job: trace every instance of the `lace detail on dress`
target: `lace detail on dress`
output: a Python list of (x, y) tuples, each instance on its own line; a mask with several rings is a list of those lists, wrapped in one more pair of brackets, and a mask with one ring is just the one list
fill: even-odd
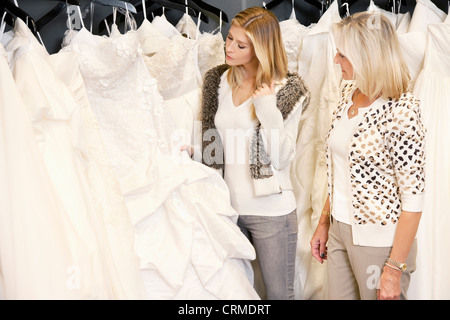
[(164, 47), (171, 41), (165, 36), (153, 25), (148, 20), (144, 20), (141, 25), (137, 30), (138, 35), (140, 44), (144, 55), (150, 56), (157, 52)]
[[(141, 173), (149, 166), (154, 148), (161, 148), (165, 154), (169, 152), (169, 141), (171, 124), (163, 106), (163, 99), (159, 93), (156, 80), (149, 76), (146, 66), (143, 60), (138, 37), (136, 31), (130, 31), (122, 35), (114, 25), (110, 38), (90, 35), (87, 31), (72, 40), (72, 45), (79, 53), (79, 64), (85, 83), (87, 93), (94, 113), (99, 122), (100, 130), (107, 152), (124, 192), (139, 187), (148, 183), (146, 175)], [(96, 38), (97, 46), (85, 45), (92, 37)]]
[(162, 96), (166, 99), (174, 98), (184, 94), (199, 86), (201, 79), (197, 64), (197, 47), (198, 45), (196, 40), (188, 39), (180, 35), (171, 38), (170, 43), (166, 46), (150, 57), (144, 56), (149, 71), (152, 76), (157, 79), (159, 89)]
[(298, 66), (299, 54), (302, 48), (302, 42), (305, 35), (307, 33), (308, 27), (304, 26), (298, 21), (294, 19), (289, 19), (280, 22), (280, 26), (282, 35), (282, 39), (284, 44), (288, 60), (288, 70), (291, 72), (298, 72)]
[(208, 32), (200, 33), (199, 29), (199, 25), (197, 25), (189, 15), (185, 14), (179, 21), (176, 26), (177, 30), (183, 35), (186, 35), (189, 39), (194, 39), (198, 41), (198, 67), (202, 78), (208, 70), (225, 63), (225, 52), (224, 48), (225, 44), (223, 37), (220, 31), (209, 33)]
[(211, 69), (221, 64), (225, 63), (225, 43), (222, 35), (220, 32), (215, 34), (209, 33), (202, 33), (199, 38), (198, 61), (198, 65), (202, 78), (206, 72)]
[(178, 22), (175, 27), (180, 33), (181, 34), (191, 39), (196, 39), (197, 37), (197, 25), (193, 20), (188, 14), (184, 14), (183, 16)]

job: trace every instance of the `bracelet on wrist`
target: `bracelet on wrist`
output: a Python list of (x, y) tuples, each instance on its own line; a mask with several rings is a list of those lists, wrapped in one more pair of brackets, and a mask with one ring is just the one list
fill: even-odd
[(385, 265), (394, 269), (402, 272), (406, 271), (407, 267), (406, 263), (400, 263), (389, 258), (385, 260)]
[(395, 266), (393, 266), (387, 263), (385, 263), (385, 266), (391, 267), (390, 268), (395, 270), (398, 271), (402, 272), (402, 270)]
[(322, 215), (324, 215), (328, 217), (330, 216), (330, 212), (325, 210), (322, 210)]

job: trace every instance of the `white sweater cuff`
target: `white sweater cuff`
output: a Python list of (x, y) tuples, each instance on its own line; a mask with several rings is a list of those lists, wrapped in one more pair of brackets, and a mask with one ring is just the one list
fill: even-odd
[(425, 194), (402, 194), (401, 200), (402, 202), (402, 211), (417, 212), (421, 212), (423, 211)]
[(263, 128), (268, 129), (281, 129), (283, 126), (283, 118), (276, 104), (276, 95), (274, 94), (258, 97), (253, 100), (253, 103), (255, 107), (255, 112), (258, 118), (261, 123)]

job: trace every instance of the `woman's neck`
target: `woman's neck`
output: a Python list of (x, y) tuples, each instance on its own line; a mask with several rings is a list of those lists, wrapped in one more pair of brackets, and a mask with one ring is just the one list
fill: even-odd
[(253, 60), (243, 66), (244, 72), (244, 76), (243, 80), (244, 82), (249, 81), (255, 81), (259, 65), (258, 61), (257, 59), (253, 59)]

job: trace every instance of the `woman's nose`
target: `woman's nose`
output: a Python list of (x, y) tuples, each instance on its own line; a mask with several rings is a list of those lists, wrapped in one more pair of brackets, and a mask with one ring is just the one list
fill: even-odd
[(339, 64), (340, 63), (338, 55), (338, 54), (337, 52), (334, 58), (334, 63)]

